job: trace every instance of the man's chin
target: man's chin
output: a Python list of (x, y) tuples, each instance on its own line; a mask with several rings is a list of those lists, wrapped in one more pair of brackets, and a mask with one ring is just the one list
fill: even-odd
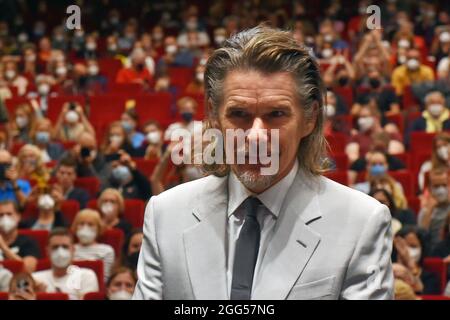
[(235, 173), (237, 177), (244, 186), (252, 192), (259, 193), (265, 190), (271, 186), (277, 179), (277, 175), (261, 175), (261, 168), (265, 166), (257, 165), (244, 165), (246, 166), (241, 166), (233, 168), (233, 172)]

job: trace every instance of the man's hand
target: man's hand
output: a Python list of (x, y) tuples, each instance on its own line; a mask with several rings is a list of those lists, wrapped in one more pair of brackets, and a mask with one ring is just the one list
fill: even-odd
[(55, 201), (55, 206), (59, 206), (60, 203), (64, 200), (64, 196), (62, 187), (58, 184), (53, 185), (51, 192), (50, 193), (50, 194)]
[(6, 248), (10, 248), (9, 247), (5, 241), (2, 235), (0, 233), (0, 249), (1, 251), (5, 251)]
[(130, 155), (123, 150), (119, 150), (118, 153), (120, 154), (120, 158), (119, 161), (124, 165), (125, 165), (134, 170), (136, 168), (136, 164), (132, 159)]
[(421, 206), (421, 208), (425, 209), (427, 215), (431, 215), (438, 202), (435, 197), (434, 197), (429, 193), (425, 193), (419, 197)]

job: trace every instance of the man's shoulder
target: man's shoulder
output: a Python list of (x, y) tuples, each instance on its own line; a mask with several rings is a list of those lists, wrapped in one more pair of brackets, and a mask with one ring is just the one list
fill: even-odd
[(376, 214), (376, 212), (381, 211), (382, 206), (380, 202), (374, 198), (362, 192), (343, 185), (323, 176), (321, 178), (322, 190), (319, 194), (319, 199), (321, 207), (328, 207), (341, 215), (344, 214), (350, 215), (354, 219), (360, 218), (363, 220), (370, 218), (372, 214)]

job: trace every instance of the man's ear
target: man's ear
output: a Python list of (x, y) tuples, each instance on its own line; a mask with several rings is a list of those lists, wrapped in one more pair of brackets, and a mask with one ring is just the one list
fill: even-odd
[(311, 119), (304, 119), (304, 124), (302, 127), (302, 138), (303, 138), (309, 135), (314, 129), (316, 125), (318, 116), (319, 116), (319, 106), (317, 101), (316, 100), (313, 104), (312, 109), (313, 107)]

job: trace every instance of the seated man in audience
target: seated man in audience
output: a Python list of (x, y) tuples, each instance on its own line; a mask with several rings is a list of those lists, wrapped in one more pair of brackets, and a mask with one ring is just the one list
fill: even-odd
[(43, 162), (45, 163), (56, 160), (59, 160), (61, 156), (64, 152), (64, 147), (60, 143), (53, 141), (51, 132), (52, 124), (51, 119), (43, 118), (38, 118), (35, 123), (34, 129), (32, 132), (33, 145), (34, 143), (42, 152)]
[(119, 158), (116, 160), (111, 161), (111, 173), (106, 183), (102, 186), (102, 190), (109, 188), (114, 188), (120, 191), (125, 199), (140, 199), (146, 202), (152, 194), (151, 186), (148, 178), (137, 169), (136, 164), (128, 154), (121, 149), (117, 154)]
[(148, 86), (152, 80), (152, 76), (149, 71), (145, 64), (146, 55), (144, 50), (140, 48), (136, 48), (131, 54), (131, 66), (120, 69), (116, 77), (116, 83), (120, 84), (124, 84), (135, 83), (144, 85)]
[(404, 163), (396, 157), (392, 155), (388, 154), (388, 149), (390, 141), (389, 133), (384, 132), (380, 132), (374, 134), (372, 138), (372, 144), (370, 148), (372, 150), (367, 153), (365, 157), (361, 157), (352, 163), (349, 170), (349, 184), (352, 185), (355, 183), (358, 173), (366, 170), (367, 164), (367, 158), (370, 156), (371, 152), (378, 151), (384, 153), (386, 157), (388, 165), (388, 170), (393, 171), (402, 169), (406, 169)]
[(442, 239), (442, 236), (446, 221), (450, 211), (449, 192), (448, 188), (449, 182), (448, 172), (446, 169), (438, 168), (430, 171), (429, 176), (429, 189), (425, 191), (420, 198), (421, 202), (421, 207), (418, 218), (418, 225), (428, 231), (430, 235), (430, 244), (433, 249)]
[(80, 204), (80, 208), (85, 208), (90, 198), (89, 193), (85, 190), (81, 188), (76, 187), (74, 184), (77, 177), (77, 162), (73, 157), (67, 156), (60, 161), (56, 171), (56, 177), (57, 183), (53, 185), (53, 191), (52, 193), (58, 201), (67, 200), (75, 200)]
[(11, 280), (9, 285), (8, 296), (8, 300), (36, 300), (36, 294), (39, 289), (35, 281), (32, 276), (29, 272), (21, 272), (14, 275)]
[(55, 228), (50, 234), (47, 248), (51, 263), (51, 268), (47, 270), (39, 271), (33, 274), (34, 279), (38, 282), (39, 286), (45, 288), (45, 292), (51, 293), (56, 292), (68, 293), (70, 300), (81, 300), (86, 293), (99, 291), (98, 280), (95, 272), (89, 269), (76, 267), (72, 265), (74, 253), (74, 240), (72, 235), (66, 228)]
[(37, 261), (40, 257), (40, 253), (38, 245), (35, 240), (23, 235), (18, 235), (18, 226), (20, 219), (20, 214), (18, 213), (16, 203), (10, 200), (6, 200), (1, 202), (0, 203), (0, 260), (11, 260), (22, 261), (24, 264), (24, 270), (28, 272), (33, 272), (37, 266)]
[(406, 63), (399, 66), (394, 69), (392, 73), (392, 84), (395, 89), (397, 95), (399, 96), (403, 95), (405, 87), (411, 85), (434, 80), (434, 74), (433, 70), (429, 67), (421, 63), (421, 54), (419, 50), (415, 48), (410, 48), (407, 53), (407, 59)]
[(10, 153), (6, 150), (0, 150), (0, 201), (9, 200), (14, 201), (19, 207), (23, 207), (25, 203), (27, 198), (31, 192), (31, 188), (30, 184), (27, 180), (19, 179), (18, 176), (18, 172), (16, 168), (12, 166), (12, 157)]
[(412, 127), (412, 131), (422, 131), (430, 133), (434, 133), (439, 132), (450, 129), (450, 112), (446, 106), (446, 102), (444, 97), (442, 93), (438, 91), (434, 91), (427, 94), (425, 98), (425, 109), (422, 113), (422, 116), (414, 121)]
[(62, 158), (64, 158), (69, 155), (75, 158), (77, 164), (76, 171), (78, 177), (96, 177), (102, 182), (106, 180), (109, 174), (110, 170), (109, 166), (105, 160), (103, 154), (99, 152), (95, 136), (86, 132), (81, 134), (78, 140), (78, 144), (73, 147), (73, 149), (63, 155)]

